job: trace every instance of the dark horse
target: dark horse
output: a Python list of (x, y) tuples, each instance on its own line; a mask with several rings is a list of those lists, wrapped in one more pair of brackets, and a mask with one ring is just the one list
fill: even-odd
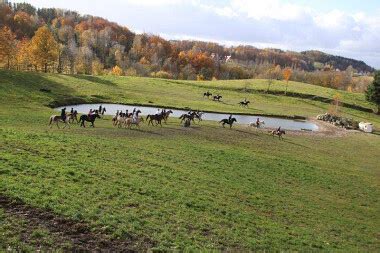
[(208, 90), (206, 93), (204, 93), (203, 97), (207, 96), (206, 97), (208, 98), (213, 95), (212, 94), (212, 92), (211, 94)]
[(156, 125), (158, 125), (158, 123), (161, 127), (162, 126), (161, 122), (164, 118), (166, 116), (163, 113), (152, 115), (147, 115), (146, 121), (147, 120), (149, 119), (148, 123), (148, 127), (151, 123), (153, 127), (153, 121), (156, 121)]
[(232, 118), (230, 119), (224, 119), (219, 122), (220, 123), (222, 123), (222, 125), (224, 128), (226, 123), (227, 124), (230, 126), (231, 129), (234, 122), (237, 122), (236, 118)]
[(243, 107), (248, 107), (248, 106), (250, 102), (251, 101), (243, 101), (239, 102), (239, 105)]
[(215, 95), (217, 96), (213, 96), (213, 100), (216, 101), (220, 102), (220, 99), (223, 97), (220, 95)]
[(181, 118), (181, 123), (187, 119), (188, 119), (194, 122), (195, 123), (194, 119), (196, 116), (197, 115), (196, 112), (189, 112), (191, 113), (181, 115), (179, 118), (180, 120)]
[(91, 126), (94, 127), (94, 123), (96, 119), (96, 118), (100, 118), (99, 114), (93, 114), (91, 115), (82, 115), (80, 116), (80, 120), (79, 120), (81, 124), (80, 125), (81, 127), (85, 127), (85, 121), (90, 122), (91, 122)]

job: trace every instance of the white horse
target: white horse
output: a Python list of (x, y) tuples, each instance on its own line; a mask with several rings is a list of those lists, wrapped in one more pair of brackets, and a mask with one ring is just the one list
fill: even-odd
[(249, 123), (248, 127), (253, 127), (260, 128), (264, 126), (265, 124), (265, 122), (264, 121), (261, 121), (257, 122), (253, 122)]
[(66, 128), (67, 125), (70, 129), (70, 120), (72, 116), (73, 115), (69, 114), (65, 116), (67, 117), (63, 121), (60, 115), (53, 115), (50, 117), (49, 124), (50, 128), (51, 128), (54, 126), (51, 124), (56, 123), (57, 127), (60, 128), (58, 123), (61, 122), (65, 124), (63, 128)]

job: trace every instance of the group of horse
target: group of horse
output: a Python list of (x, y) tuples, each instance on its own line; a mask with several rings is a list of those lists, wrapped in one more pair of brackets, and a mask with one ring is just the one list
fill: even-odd
[[(213, 94), (209, 91), (208, 91), (203, 94), (203, 97), (207, 97), (209, 100), (210, 96), (214, 102), (215, 101), (221, 102), (222, 96), (218, 94), (213, 96)], [(241, 107), (244, 107), (248, 108), (248, 106), (250, 103), (251, 102), (245, 99), (244, 100), (238, 103)]]
[[(78, 120), (78, 113), (77, 111), (72, 109), (70, 113), (66, 113), (64, 120), (62, 116), (63, 115), (54, 115), (50, 116), (49, 125), (51, 129), (55, 123), (59, 129), (60, 128), (58, 123), (60, 122), (64, 123), (64, 127), (62, 128), (66, 128), (66, 127), (70, 128), (70, 124), (73, 124), (75, 121), (78, 125), (80, 122), (80, 127), (86, 127), (85, 122), (89, 122), (91, 123), (91, 127), (95, 127), (94, 123), (97, 118), (101, 118), (98, 110), (91, 110), (91, 113), (81, 115)], [(103, 115), (105, 111), (105, 107), (103, 111), (102, 109), (102, 113)]]
[[(171, 110), (165, 110), (167, 109), (158, 110), (156, 114), (148, 114), (145, 119), (140, 115), (142, 111), (134, 109), (132, 113), (129, 113), (127, 109), (125, 113), (121, 110), (116, 112), (116, 115), (112, 119), (113, 126), (120, 128), (122, 127), (131, 129), (132, 125), (140, 128), (140, 122), (148, 121), (148, 125), (156, 126), (160, 125), (162, 128), (162, 122), (167, 123), (169, 116), (174, 112)], [(97, 118), (101, 118), (99, 110), (90, 110), (89, 114), (80, 115), (78, 120), (78, 112), (72, 109), (70, 113), (66, 113), (66, 116), (64, 120), (61, 115), (52, 115), (49, 122), (50, 128), (55, 124), (60, 128), (58, 122), (64, 122), (64, 128), (68, 127), (75, 122), (82, 127), (86, 127), (85, 122), (91, 122), (91, 127), (95, 127), (94, 123)], [(179, 118), (185, 127), (189, 127), (191, 122), (195, 123), (195, 120), (201, 123), (204, 112), (191, 110), (187, 113), (182, 114)], [(231, 114), (229, 118), (223, 119), (219, 122), (224, 128), (226, 124), (232, 129), (233, 124), (238, 122)], [(278, 139), (283, 139), (282, 135), (285, 135), (285, 131), (279, 128), (280, 129), (268, 131), (271, 135), (280, 137)], [(258, 120), (247, 125), (250, 127), (262, 128), (266, 122)], [(104, 115), (105, 108), (101, 111)]]
[(142, 122), (147, 121), (149, 126), (150, 125), (158, 125), (162, 126), (162, 120), (166, 124), (169, 117), (173, 112), (172, 110), (168, 110), (162, 109), (159, 113), (155, 114), (148, 114), (145, 120), (142, 116), (139, 116), (141, 112), (141, 111), (135, 109), (132, 113), (128, 113), (128, 109), (124, 114), (121, 109), (116, 112), (116, 114), (112, 119), (113, 125), (118, 127), (119, 128), (125, 127), (130, 129), (132, 125), (137, 126), (139, 129), (141, 121)]

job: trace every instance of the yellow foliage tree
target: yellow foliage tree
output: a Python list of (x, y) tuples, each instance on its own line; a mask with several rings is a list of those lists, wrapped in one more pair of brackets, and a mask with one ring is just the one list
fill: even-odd
[(48, 66), (53, 64), (58, 59), (59, 49), (58, 44), (54, 38), (48, 27), (44, 26), (38, 29), (35, 34), (31, 41), (30, 48), (30, 52), (32, 60), (33, 65), (43, 68), (46, 73), (48, 69)]
[(11, 65), (11, 61), (15, 54), (15, 36), (10, 29), (6, 26), (4, 26), (4, 27), (0, 29), (0, 63), (5, 63), (8, 69), (9, 69)]
[(287, 94), (288, 84), (289, 80), (291, 77), (292, 73), (292, 69), (290, 68), (286, 68), (285, 70), (284, 68), (283, 75), (283, 76), (286, 82), (286, 86), (285, 95)]
[(30, 65), (30, 52), (29, 54), (30, 41), (26, 39), (24, 39), (20, 41), (17, 46), (17, 51), (16, 58), (19, 71), (20, 70), (27, 70), (29, 65)]
[(113, 66), (112, 73), (113, 75), (117, 76), (121, 76), (123, 75), (123, 71), (119, 66), (115, 66), (114, 68)]

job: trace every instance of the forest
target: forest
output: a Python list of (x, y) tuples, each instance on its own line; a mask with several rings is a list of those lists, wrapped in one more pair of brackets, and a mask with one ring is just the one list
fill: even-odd
[(38, 9), (27, 3), (6, 3), (0, 4), (0, 67), (24, 71), (39, 71), (69, 74), (104, 75), (108, 74), (190, 80), (217, 80), (263, 78), (268, 79), (283, 79), (304, 82), (322, 86), (353, 91), (364, 91), (372, 79), (369, 77), (375, 70), (361, 61), (327, 54), (317, 51), (296, 52), (277, 49), (259, 49), (255, 47), (246, 45), (227, 47), (212, 42), (192, 41), (172, 41), (153, 34), (137, 34), (125, 27), (100, 17), (96, 17), (89, 15), (82, 15), (74, 11), (52, 8), (44, 8)]

